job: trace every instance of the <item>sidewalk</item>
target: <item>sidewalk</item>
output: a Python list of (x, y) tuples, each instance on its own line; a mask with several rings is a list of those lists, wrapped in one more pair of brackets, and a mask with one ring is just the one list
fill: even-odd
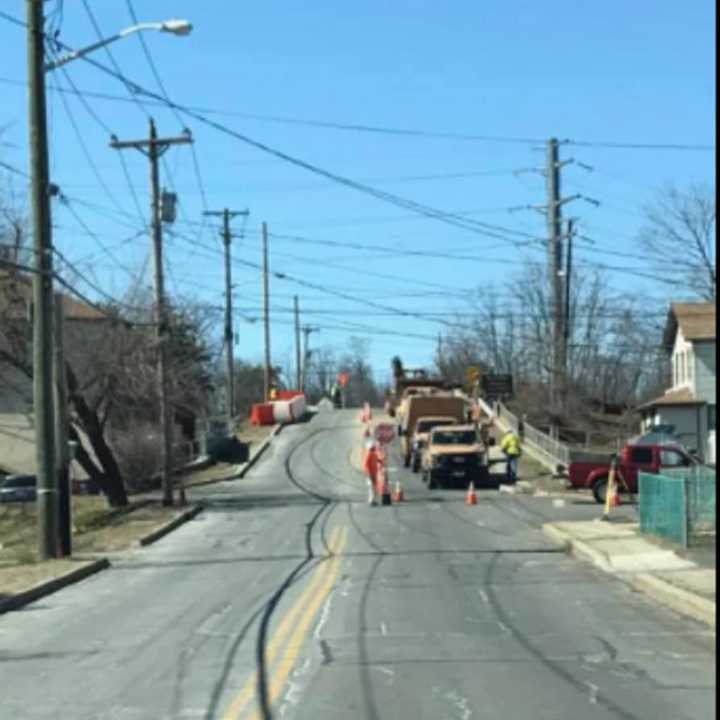
[(552, 539), (566, 546), (571, 554), (627, 581), (637, 590), (680, 613), (715, 627), (716, 601), (716, 572), (714, 568), (702, 567), (649, 537), (640, 535), (637, 523), (583, 521), (579, 522), (556, 522), (543, 525), (543, 532)]

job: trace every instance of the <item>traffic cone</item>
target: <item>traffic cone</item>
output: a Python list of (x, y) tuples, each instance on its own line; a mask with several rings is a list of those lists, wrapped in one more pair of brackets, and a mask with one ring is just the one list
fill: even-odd
[(613, 484), (612, 493), (610, 503), (612, 507), (617, 507), (621, 505), (620, 496), (617, 484)]
[(396, 502), (405, 502), (404, 491), (401, 484), (398, 479), (395, 484), (395, 491), (392, 499)]
[(466, 505), (477, 505), (477, 495), (475, 489), (474, 483), (475, 482), (471, 481), (468, 488), (468, 492), (466, 498)]

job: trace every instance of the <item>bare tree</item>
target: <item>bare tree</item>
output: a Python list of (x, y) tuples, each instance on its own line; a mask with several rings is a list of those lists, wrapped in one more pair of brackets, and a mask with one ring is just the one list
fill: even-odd
[(714, 301), (716, 297), (715, 241), (716, 231), (716, 205), (714, 188), (702, 185), (693, 185), (683, 192), (673, 185), (669, 185), (659, 192), (655, 201), (646, 208), (647, 225), (641, 232), (640, 238), (651, 262), (659, 273), (679, 269), (686, 288), (706, 300)]

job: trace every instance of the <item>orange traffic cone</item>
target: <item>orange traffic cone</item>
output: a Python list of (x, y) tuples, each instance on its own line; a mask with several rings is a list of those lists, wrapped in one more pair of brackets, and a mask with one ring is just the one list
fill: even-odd
[(475, 489), (474, 483), (475, 482), (471, 481), (468, 488), (468, 492), (466, 498), (466, 505), (477, 505), (477, 495)]
[(395, 484), (395, 491), (392, 499), (396, 502), (405, 502), (404, 491), (401, 484), (399, 480)]
[(621, 505), (620, 496), (617, 484), (613, 484), (612, 491), (611, 499), (610, 503), (612, 507), (617, 507)]

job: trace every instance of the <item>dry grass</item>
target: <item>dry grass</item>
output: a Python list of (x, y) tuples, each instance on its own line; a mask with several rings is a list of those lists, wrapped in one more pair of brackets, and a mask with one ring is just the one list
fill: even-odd
[[(178, 508), (164, 508), (159, 501), (134, 500), (128, 508), (116, 509), (109, 508), (104, 498), (97, 496), (73, 496), (73, 553), (78, 556), (118, 551), (131, 547), (143, 536), (166, 522), (178, 513)], [(77, 562), (70, 560), (58, 560), (39, 562), (36, 553), (37, 538), (35, 502), (0, 505), (0, 596), (11, 594), (41, 581), (53, 578), (77, 566)]]

